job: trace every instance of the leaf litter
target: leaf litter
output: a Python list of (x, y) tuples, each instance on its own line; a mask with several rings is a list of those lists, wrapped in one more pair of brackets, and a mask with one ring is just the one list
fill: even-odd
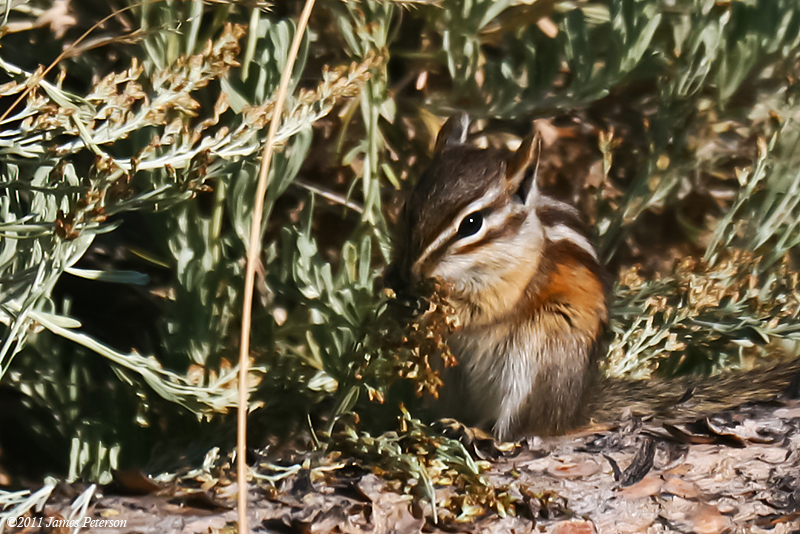
[[(409, 417), (407, 423), (417, 432), (412, 448), (422, 470), (428, 471), (438, 511), (435, 523), (430, 503), (418, 489), (425, 481), (407, 475), (414, 469), (392, 471), (386, 461), (374, 456), (363, 462), (339, 450), (294, 453), (285, 459), (267, 450), (253, 470), (249, 512), (256, 532), (294, 532), (391, 533), (442, 532), (648, 533), (679, 532), (704, 534), (762, 532), (790, 534), (800, 528), (800, 401), (745, 405), (683, 427), (682, 434), (632, 416), (615, 427), (551, 438), (533, 438), (514, 445), (494, 444), (507, 452), (482, 461), (475, 453), (475, 429), (463, 429), (460, 437), (472, 453), (483, 488), (447, 464), (436, 471), (424, 469), (434, 455), (422, 445), (453, 446), (452, 441)], [(87, 515), (127, 520), (126, 528), (103, 530), (109, 533), (159, 532), (208, 533), (235, 532), (237, 488), (230, 459), (214, 450), (202, 468), (153, 480), (140, 473), (118, 473), (114, 484), (98, 490)], [(60, 485), (41, 514), (45, 517), (67, 516), (77, 489)], [(372, 438), (375, 451), (382, 439), (399, 440), (391, 435)], [(350, 436), (352, 447), (365, 440)]]

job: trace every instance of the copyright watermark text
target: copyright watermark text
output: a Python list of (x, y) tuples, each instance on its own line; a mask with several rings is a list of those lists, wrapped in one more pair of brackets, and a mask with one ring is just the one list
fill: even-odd
[(118, 528), (126, 528), (127, 519), (110, 519), (86, 517), (82, 519), (68, 519), (53, 517), (20, 517), (16, 518), (8, 518), (6, 521), (8, 526), (12, 528)]

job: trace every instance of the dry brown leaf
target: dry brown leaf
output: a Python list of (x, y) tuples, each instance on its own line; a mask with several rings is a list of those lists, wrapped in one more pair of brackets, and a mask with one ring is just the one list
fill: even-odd
[(595, 474), (600, 471), (600, 467), (594, 460), (584, 460), (586, 461), (569, 462), (565, 462), (559, 465), (552, 466), (548, 468), (548, 472), (554, 476), (561, 478), (577, 478), (588, 477)]
[(358, 488), (372, 501), (372, 514), (371, 521), (375, 534), (387, 534), (393, 532), (409, 533), (420, 532), (425, 523), (423, 519), (414, 518), (410, 510), (412, 502), (411, 497), (407, 495), (402, 495), (386, 490), (386, 484), (372, 473), (364, 476), (358, 484)]
[(619, 493), (622, 496), (628, 499), (637, 499), (645, 497), (649, 497), (658, 494), (661, 490), (663, 483), (663, 481), (660, 476), (648, 475), (638, 483), (622, 489)]
[(698, 534), (717, 534), (723, 532), (730, 525), (730, 520), (719, 512), (716, 507), (708, 505), (701, 505), (693, 517), (693, 530)]
[(700, 495), (700, 491), (693, 483), (677, 477), (671, 477), (666, 479), (662, 489), (665, 492), (673, 494), (685, 499), (691, 499), (696, 498)]
[(556, 524), (553, 528), (546, 531), (550, 534), (594, 534), (596, 531), (592, 523), (587, 521), (571, 520), (573, 521), (567, 521)]

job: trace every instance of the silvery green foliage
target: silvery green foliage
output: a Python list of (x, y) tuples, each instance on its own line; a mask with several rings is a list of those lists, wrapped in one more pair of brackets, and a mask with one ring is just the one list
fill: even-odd
[[(145, 389), (142, 408), (130, 407), (143, 427), (148, 425), (151, 393), (207, 418), (235, 407), (236, 368), (221, 365), (223, 356), (231, 360), (241, 302), (244, 244), (249, 228), (260, 151), (272, 111), (273, 95), (295, 29), (291, 21), (275, 21), (256, 6), (251, 11), (252, 32), (218, 18), (210, 25), (199, 23), (205, 4), (194, 2), (180, 5), (146, 4), (137, 12), (143, 29), (158, 27), (141, 42), (147, 56), (141, 63), (133, 58), (130, 69), (100, 78), (85, 95), (75, 94), (58, 83), (44, 81), (10, 112), (0, 143), (0, 204), (3, 238), (0, 247), (0, 319), (5, 325), (0, 352), (0, 378), (55, 413), (61, 433), (73, 436), (69, 476), (107, 479), (109, 469), (117, 467), (123, 433), (101, 424), (103, 405), (83, 405), (97, 380), (108, 381), (108, 394), (123, 404), (137, 403), (134, 386)], [(121, 270), (91, 270), (75, 268), (100, 232), (115, 232), (124, 213), (144, 212), (144, 221), (159, 225), (153, 233), (166, 255), (151, 260), (172, 270), (176, 280), (166, 305), (161, 362), (152, 355), (121, 351), (83, 331), (81, 323), (69, 316), (69, 303), (52, 299), (54, 286), (62, 276), (77, 276), (101, 283), (149, 284), (147, 274)], [(314, 90), (305, 89), (290, 96), (277, 140), (281, 147), (271, 174), (267, 203), (269, 209), (291, 184), (310, 148), (312, 123), (327, 114), (338, 99), (355, 95), (368, 77), (370, 62), (326, 69)], [(11, 55), (0, 54), (0, 67), (13, 81), (2, 87), (9, 100), (22, 93), (33, 74), (13, 65)], [(86, 350), (106, 358), (122, 383), (87, 367)], [(206, 192), (214, 197), (210, 216), (200, 212), (195, 195)], [(295, 85), (306, 64), (307, 42), (298, 61)], [(251, 59), (246, 74), (240, 66), (243, 43)], [(199, 378), (187, 372), (192, 363), (206, 369)], [(15, 359), (27, 345), (29, 354), (15, 366)], [(220, 16), (230, 5), (211, 7)], [(263, 367), (254, 366), (254, 374), (263, 373)]]
[[(489, 134), (527, 132), (531, 119), (567, 113), (582, 119), (630, 96), (625, 109), (645, 125), (630, 147), (618, 148), (623, 132), (598, 132), (603, 179), (620, 190), (616, 197), (595, 196), (597, 237), (604, 257), (612, 261), (645, 215), (679, 207), (690, 194), (708, 194), (710, 176), (722, 183), (718, 212), (694, 232), (706, 253), (704, 266), (617, 289), (610, 371), (646, 374), (658, 363), (679, 361), (693, 342), (702, 368), (714, 368), (740, 358), (759, 342), (795, 338), (790, 278), (782, 259), (798, 244), (797, 90), (790, 82), (800, 41), (800, 9), (793, 0), (716, 1), (710, 0), (650, 0), (525, 2), (476, 0), (411, 3), (366, 0), (362, 2), (320, 2), (295, 68), (266, 201), (263, 265), (257, 284), (253, 354), (259, 406), (280, 407), (288, 394), (301, 399), (291, 417), (330, 429), (351, 408), (369, 414), (368, 397), (383, 399), (401, 372), (419, 382), (431, 378), (408, 346), (400, 347), (375, 282), (391, 252), (385, 202), (417, 177), (440, 116), (465, 108)], [(103, 478), (163, 420), (173, 435), (198, 431), (194, 419), (209, 420), (233, 407), (243, 266), (261, 145), (295, 25), (256, 4), (147, 1), (124, 12), (137, 40), (116, 49), (125, 68), (93, 63), (88, 51), (61, 64), (68, 73), (81, 67), (97, 78), (79, 92), (51, 71), (3, 122), (0, 143), (0, 318), (5, 326), (0, 351), (0, 378), (35, 404), (52, 410), (58, 431), (70, 444), (70, 475)], [(137, 284), (147, 294), (159, 293), (158, 355), (119, 350), (90, 334), (70, 313), (70, 303), (52, 297), (57, 281), (78, 276), (100, 288), (109, 283)], [(75, 268), (103, 232), (118, 237), (133, 212), (152, 239), (144, 270)], [(38, 74), (20, 67), (9, 47), (0, 48), (0, 68), (12, 81), (0, 87), (3, 102), (13, 101)], [(680, 307), (685, 282), (729, 293), (754, 281), (762, 293)], [(2, 23), (35, 23), (51, 4), (34, 1), (7, 4)], [(329, 160), (346, 192), (332, 191), (314, 181), (314, 161)], [(743, 250), (740, 270), (724, 262), (731, 247)], [(768, 320), (770, 298), (782, 305), (777, 322)], [(404, 29), (419, 28), (419, 42), (405, 40)], [(109, 423), (136, 419), (135, 430)], [(72, 0), (79, 16), (88, 17), (81, 0)], [(159, 287), (149, 273), (167, 273)], [(330, 240), (331, 214), (340, 225)]]

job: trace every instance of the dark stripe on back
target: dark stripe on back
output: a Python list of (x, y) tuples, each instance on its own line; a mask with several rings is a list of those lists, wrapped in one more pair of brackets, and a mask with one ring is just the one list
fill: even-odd
[(575, 230), (582, 235), (587, 236), (587, 228), (583, 221), (573, 213), (569, 211), (550, 206), (543, 206), (536, 209), (536, 213), (543, 226), (551, 228), (561, 225)]

